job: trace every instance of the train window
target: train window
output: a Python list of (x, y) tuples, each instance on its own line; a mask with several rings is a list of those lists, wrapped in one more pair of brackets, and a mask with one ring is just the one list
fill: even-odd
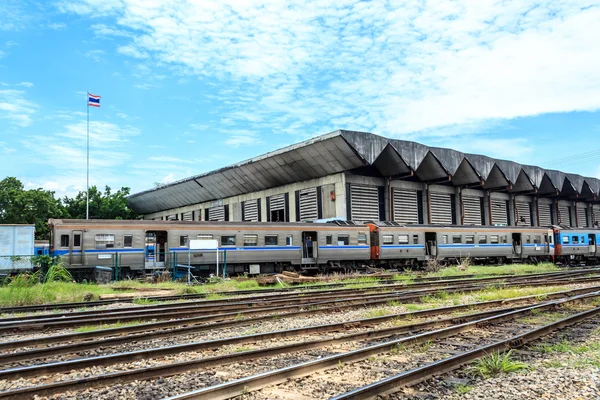
[(129, 248), (133, 247), (132, 244), (133, 240), (133, 236), (131, 235), (124, 235), (123, 238), (123, 247), (125, 248)]
[(96, 235), (95, 236), (96, 248), (113, 248), (114, 246), (115, 236), (112, 234), (98, 234)]
[(398, 236), (399, 244), (409, 244), (409, 236), (407, 235), (400, 235)]
[(358, 243), (359, 245), (363, 245), (367, 244), (367, 236), (364, 234), (358, 234)]
[(419, 239), (418, 235), (413, 235), (413, 244), (417, 244), (419, 243)]
[(385, 245), (389, 245), (394, 243), (393, 236), (394, 235), (383, 235), (383, 244)]
[(224, 246), (235, 246), (236, 244), (236, 236), (234, 235), (222, 235), (221, 238), (221, 245)]
[(497, 235), (490, 235), (490, 243), (493, 244), (498, 244), (499, 242), (499, 236)]
[(76, 247), (81, 247), (81, 234), (74, 234), (73, 237), (73, 246)]
[(468, 244), (474, 244), (474, 235), (466, 235), (465, 238), (465, 243)]
[(572, 241), (573, 244), (579, 244), (579, 237), (575, 236), (573, 236)]
[(182, 247), (186, 247), (188, 243), (188, 236), (180, 236), (180, 242), (179, 246)]
[(567, 236), (563, 236), (562, 239), (562, 243), (564, 244), (568, 244), (569, 242), (569, 237)]
[(486, 244), (487, 242), (487, 236), (485, 235), (479, 235), (478, 238), (479, 244)]
[(583, 236), (582, 235), (580, 243), (583, 243), (581, 244), (585, 243), (585, 240)]
[(449, 243), (448, 242), (448, 235), (443, 235), (442, 243), (445, 244)]
[(502, 243), (506, 244), (507, 242), (507, 235), (504, 235), (500, 237)]
[(458, 244), (462, 243), (462, 237), (459, 235), (454, 235), (453, 238), (453, 243)]
[(213, 239), (213, 235), (211, 234), (198, 234), (197, 237), (198, 240), (211, 240)]
[(245, 234), (243, 239), (244, 241), (244, 246), (257, 246), (258, 236), (259, 235), (253, 234)]
[(327, 235), (326, 238), (326, 245), (332, 245), (332, 240), (333, 242), (332, 235)]
[(541, 236), (539, 235), (535, 235), (533, 238), (533, 243), (536, 244), (540, 244), (541, 242)]
[(61, 235), (61, 247), (69, 247), (69, 235)]
[(338, 246), (349, 245), (349, 236), (347, 235), (339, 235), (338, 234), (337, 239)]
[(278, 243), (278, 235), (265, 235), (265, 245), (275, 245), (275, 247)]
[(526, 243), (529, 244), (531, 243), (531, 237), (530, 235), (526, 235)]
[(287, 235), (286, 238), (286, 246), (292, 246), (293, 244), (293, 236), (291, 235)]

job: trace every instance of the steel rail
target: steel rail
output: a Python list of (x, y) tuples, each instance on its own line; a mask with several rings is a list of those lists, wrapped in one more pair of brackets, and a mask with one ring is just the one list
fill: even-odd
[[(218, 320), (229, 317), (234, 318), (239, 316), (263, 313), (273, 311), (298, 310), (305, 307), (317, 307), (330, 304), (356, 303), (361, 304), (368, 300), (373, 304), (380, 304), (389, 301), (417, 300), (431, 292), (444, 291), (449, 293), (462, 292), (470, 292), (485, 289), (490, 285), (480, 285), (467, 287), (453, 286), (407, 292), (393, 292), (385, 294), (378, 293), (346, 298), (338, 298), (321, 301), (292, 305), (269, 307), (258, 307), (250, 309), (236, 309), (232, 312), (227, 312), (197, 317), (215, 309), (207, 309), (200, 306), (184, 311), (169, 309), (165, 312), (145, 313), (122, 315), (116, 314), (98, 320), (97, 316), (87, 316), (79, 318), (64, 317), (56, 319), (26, 321), (28, 320), (13, 321), (4, 325), (0, 324), (0, 332), (27, 331), (45, 329), (68, 328), (86, 325), (92, 322), (104, 323), (149, 320), (196, 317), (206, 322)], [(600, 281), (600, 276), (592, 278), (573, 279), (558, 281), (552, 281), (552, 285), (557, 286), (596, 281)], [(548, 282), (530, 281), (529, 282), (509, 284), (504, 283), (495, 285), (501, 287), (526, 286), (545, 286)]]
[(405, 344), (416, 344), (431, 340), (441, 339), (467, 331), (479, 326), (484, 326), (493, 323), (513, 319), (518, 316), (531, 314), (532, 310), (545, 310), (569, 302), (576, 301), (586, 298), (600, 296), (600, 291), (592, 294), (579, 296), (568, 299), (549, 302), (469, 322), (419, 334), (370, 346), (344, 353), (325, 357), (320, 359), (306, 362), (258, 374), (217, 385), (204, 388), (169, 398), (173, 400), (193, 399), (197, 400), (204, 399), (216, 400), (227, 399), (271, 385), (278, 384), (292, 378), (296, 378), (334, 367), (342, 363), (350, 363), (362, 360), (371, 356), (392, 350), (395, 346)]
[(494, 352), (501, 352), (520, 347), (527, 343), (560, 329), (580, 322), (600, 314), (600, 306), (562, 319), (513, 337), (484, 346), (419, 367), (401, 373), (337, 396), (330, 398), (330, 400), (359, 400), (374, 399), (380, 396), (396, 392), (400, 386), (406, 386), (415, 384), (436, 375), (448, 372)]
[[(39, 359), (57, 355), (70, 354), (87, 350), (114, 345), (145, 341), (182, 334), (207, 330), (204, 326), (194, 326), (171, 330), (165, 330), (111, 338), (43, 348), (37, 348), (26, 351), (0, 354), (0, 365), (16, 362)], [(476, 303), (446, 307), (442, 307), (405, 313), (391, 314), (379, 317), (367, 318), (312, 327), (287, 330), (285, 333), (275, 332), (273, 337), (264, 337), (264, 339), (287, 337), (312, 333), (332, 332), (354, 328), (376, 325), (390, 320), (403, 318), (427, 316), (443, 314), (451, 311), (455, 312), (462, 309), (475, 309), (486, 308), (500, 304), (505, 305), (538, 299), (538, 296), (526, 296), (498, 301)], [(546, 298), (568, 294), (574, 294), (574, 291), (550, 293)], [(243, 338), (254, 338), (255, 334), (241, 337), (236, 343), (246, 343)]]
[[(121, 303), (132, 302), (137, 299), (144, 299), (156, 301), (165, 301), (185, 299), (202, 299), (208, 295), (241, 296), (248, 294), (262, 294), (290, 292), (306, 289), (309, 293), (313, 291), (352, 284), (352, 282), (345, 283), (329, 283), (320, 285), (302, 286), (297, 286), (285, 288), (272, 288), (243, 290), (232, 292), (221, 292), (177, 295), (159, 296), (139, 296), (134, 298), (120, 299), (113, 299), (84, 302), (56, 303), (36, 305), (8, 307), (4, 307), (0, 308), (0, 313), (30, 312), (59, 309), (64, 309), (88, 307), (107, 305), (115, 303)], [(517, 275), (513, 274), (491, 274), (486, 276), (486, 278), (501, 279), (513, 277), (536, 277), (541, 276), (564, 275), (571, 273), (599, 272), (600, 268), (588, 268), (584, 269), (572, 269), (561, 271), (557, 271), (542, 273)], [(433, 282), (443, 280), (462, 280), (469, 279), (476, 275), (453, 275), (455, 276), (437, 277), (419, 277), (411, 279), (414, 282)], [(384, 280), (379, 282), (400, 282), (396, 280)]]
[[(109, 314), (109, 318), (117, 316), (135, 315), (135, 319), (143, 318), (144, 315), (149, 315), (153, 319), (160, 317), (157, 314), (151, 315), (151, 312), (159, 313), (163, 312), (171, 316), (174, 311), (187, 310), (195, 310), (216, 311), (230, 310), (248, 307), (252, 304), (260, 304), (265, 305), (271, 302), (289, 303), (290, 299), (280, 299), (275, 296), (259, 301), (240, 299), (236, 302), (231, 302), (224, 306), (219, 300), (217, 304), (206, 302), (179, 305), (181, 304), (177, 304), (166, 307), (158, 306), (132, 310), (126, 309), (111, 310), (110, 314), (106, 312), (102, 313), (92, 313), (86, 312), (82, 314), (72, 313), (57, 316), (53, 315), (31, 316), (4, 319), (0, 319), (0, 332), (4, 327), (13, 326), (19, 327), (26, 326), (29, 330), (33, 324), (58, 321), (62, 322), (71, 321), (75, 321), (79, 322), (88, 319), (93, 320), (104, 315)], [(310, 299), (304, 294), (296, 297), (300, 303), (305, 302), (309, 302), (312, 297), (334, 297), (339, 293), (329, 293), (325, 294), (315, 293)], [(585, 278), (579, 278), (576, 282), (583, 282), (586, 280), (594, 280), (594, 276)], [(386, 292), (391, 286), (386, 287), (376, 287), (377, 291), (382, 291)], [(439, 286), (428, 288), (430, 291), (448, 288)], [(541, 281), (537, 280), (527, 280), (527, 284), (531, 284)], [(564, 279), (571, 281), (577, 280), (570, 276)], [(348, 293), (354, 293), (357, 291), (351, 288)], [(507, 285), (511, 283), (503, 281), (502, 284)], [(561, 282), (561, 280), (553, 281), (551, 282)], [(520, 281), (512, 283), (517, 285)], [(541, 282), (547, 282), (546, 279)]]
[[(173, 375), (194, 370), (275, 355), (285, 353), (301, 351), (341, 342), (378, 338), (435, 327), (459, 323), (453, 327), (462, 331), (466, 324), (470, 330), (472, 323), (490, 323), (490, 318), (513, 319), (520, 311), (531, 312), (532, 308), (542, 310), (555, 307), (563, 303), (582, 300), (591, 297), (600, 296), (600, 291), (590, 295), (577, 296), (573, 298), (557, 302), (548, 302), (529, 307), (524, 307), (513, 311), (501, 310), (494, 310), (435, 321), (430, 321), (408, 325), (400, 327), (385, 328), (378, 331), (372, 331), (343, 335), (329, 339), (308, 341), (280, 346), (193, 360), (124, 371), (79, 379), (57, 382), (43, 385), (0, 392), (0, 398), (31, 398), (35, 396), (47, 396), (62, 392), (80, 390), (93, 387), (121, 384), (133, 381)], [(425, 333), (394, 341), (394, 343), (406, 341), (411, 338), (415, 341), (420, 341)], [(265, 334), (259, 334), (254, 337), (254, 341), (266, 339)], [(382, 344), (366, 348), (381, 348)], [(272, 333), (285, 334), (285, 330)], [(441, 330), (433, 332), (446, 331), (452, 327)], [(44, 371), (39, 374), (57, 371)], [(29, 376), (36, 374), (31, 371)], [(463, 323), (475, 319), (470, 323)]]
[[(229, 315), (232, 319), (200, 325), (195, 325), (206, 321), (206, 317), (198, 317), (179, 320), (159, 322), (78, 333), (72, 333), (6, 342), (0, 343), (0, 350), (4, 351), (9, 350), (75, 341), (79, 342), (101, 337), (114, 336), (111, 343), (120, 343), (127, 342), (132, 336), (128, 334), (154, 330), (154, 332), (146, 333), (135, 337), (144, 336), (157, 338), (178, 334), (183, 334), (237, 326), (242, 326), (275, 318), (291, 318), (299, 316), (313, 315), (357, 307), (362, 304), (350, 304), (326, 308), (304, 310), (282, 314), (272, 314), (240, 320), (234, 318), (233, 313)], [(490, 306), (531, 299), (538, 299), (540, 295), (532, 295), (509, 299), (504, 299), (470, 304), (445, 307), (440, 309), (449, 311), (461, 309), (467, 307), (476, 307), (481, 304), (486, 304)], [(561, 298), (567, 296), (588, 293), (599, 290), (600, 286), (592, 286), (583, 288), (554, 292), (542, 295), (546, 298)], [(402, 314), (413, 315), (435, 315), (434, 309), (428, 309)], [(368, 306), (376, 304), (387, 303), (386, 299), (378, 302), (368, 302), (361, 305)], [(178, 326), (189, 325), (172, 330), (164, 329)], [(374, 318), (388, 319), (387, 316)]]
[[(217, 348), (228, 345), (252, 342), (257, 342), (274, 338), (283, 338), (306, 334), (322, 333), (326, 326), (318, 326), (285, 331), (278, 331), (245, 336), (192, 343), (142, 350), (43, 364), (0, 370), (0, 379), (13, 379), (67, 372), (72, 370), (90, 367), (108, 366), (124, 362), (130, 362), (161, 357), (169, 355)], [(346, 334), (331, 338), (322, 338), (244, 352), (238, 353), (244, 357), (251, 353), (255, 359), (264, 351), (273, 355), (273, 349), (277, 349), (278, 353), (284, 352), (306, 350), (342, 342), (381, 338), (407, 332), (413, 329), (421, 329), (445, 326), (452, 321), (458, 321), (462, 322), (472, 319), (470, 315), (417, 323), (405, 326), (376, 329), (363, 332)], [(514, 306), (505, 309), (486, 311), (474, 314), (472, 318), (499, 314), (514, 310)], [(230, 355), (216, 356), (217, 359), (231, 359)]]
[[(316, 307), (321, 305), (352, 302), (361, 302), (368, 299), (381, 303), (380, 299), (400, 301), (404, 299), (413, 299), (421, 297), (432, 291), (461, 292), (470, 292), (485, 289), (488, 285), (466, 287), (454, 286), (408, 292), (392, 292), (385, 294), (376, 293), (363, 295), (359, 297), (335, 299), (325, 301), (278, 307), (257, 307), (249, 310), (246, 308), (227, 313), (219, 313), (203, 317), (206, 322), (214, 321), (227, 316), (242, 314), (255, 314), (279, 309), (284, 310), (295, 310), (308, 306)], [(0, 324), (0, 333), (5, 332), (59, 328), (68, 328), (86, 325), (91, 321), (98, 322), (98, 316), (88, 316), (78, 317), (64, 317), (55, 319), (27, 320), (12, 321), (5, 324)], [(200, 305), (189, 308), (185, 311), (174, 309), (168, 309), (163, 312), (128, 314), (121, 314), (117, 312), (107, 317), (103, 317), (100, 321), (102, 323), (136, 321), (145, 320), (171, 319), (175, 316), (181, 318), (197, 316), (213, 310)], [(556, 286), (594, 282), (600, 281), (600, 275), (595, 277), (573, 278), (549, 281), (530, 281), (510, 283), (497, 283), (496, 287), (504, 288), (518, 286), (528, 287), (552, 285)], [(419, 295), (410, 295), (418, 291)]]
[[(143, 341), (166, 337), (171, 337), (178, 334), (188, 334), (193, 332), (206, 331), (213, 326), (200, 325), (170, 330), (163, 330), (147, 333), (115, 337), (101, 340), (81, 342), (59, 346), (40, 348), (19, 352), (0, 354), (0, 364), (37, 359), (57, 355), (78, 352), (95, 348), (128, 343), (134, 341)], [(534, 300), (539, 300), (539, 296), (524, 296), (516, 298), (434, 308), (356, 320), (298, 329), (299, 334), (303, 334), (302, 329), (314, 328), (319, 332), (328, 332), (344, 330), (350, 328), (362, 327), (375, 325), (395, 319), (431, 316), (468, 309), (479, 309)], [(600, 286), (595, 288), (550, 293), (545, 298), (550, 299), (582, 294), (600, 289)], [(35, 344), (36, 339), (29, 339), (15, 344), (15, 348), (22, 348)], [(293, 336), (292, 332), (296, 330), (290, 330), (288, 336)], [(263, 318), (256, 318), (255, 323)]]
[[(62, 313), (56, 313), (14, 317), (0, 318), (0, 326), (5, 325), (9, 322), (18, 322), (48, 319), (56, 319), (65, 317), (86, 316), (94, 316), (122, 314), (133, 312), (153, 310), (161, 310), (171, 308), (182, 308), (199, 306), (218, 305), (220, 310), (223, 305), (249, 303), (258, 303), (299, 299), (307, 300), (309, 294), (311, 298), (336, 295), (344, 293), (378, 291), (387, 291), (397, 288), (410, 289), (422, 287), (431, 287), (432, 289), (444, 284), (455, 283), (475, 283), (495, 281), (518, 281), (530, 279), (541, 274), (530, 274), (528, 275), (513, 275), (508, 278), (494, 277), (460, 280), (443, 280), (434, 282), (430, 284), (407, 284), (396, 281), (390, 281), (396, 284), (370, 286), (361, 288), (335, 289), (330, 291), (300, 292), (256, 296), (244, 298), (239, 297), (226, 299), (197, 301), (191, 301), (175, 303), (121, 308), (117, 309), (91, 310)], [(561, 273), (557, 278), (564, 276), (571, 277), (588, 273), (586, 272), (580, 272), (573, 274)], [(549, 279), (554, 279), (556, 275), (542, 274)]]

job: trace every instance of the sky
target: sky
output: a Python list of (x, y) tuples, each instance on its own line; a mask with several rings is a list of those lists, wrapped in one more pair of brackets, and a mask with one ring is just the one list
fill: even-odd
[[(86, 187), (86, 146), (88, 110), (90, 134), (90, 185), (131, 188), (133, 193), (234, 163), (338, 129), (356, 130), (515, 161), (600, 178), (600, 0), (505, 1), (477, 0), (362, 1), (330, 0), (300, 1), (88, 0), (0, 0), (0, 177), (16, 176), (29, 188), (41, 187), (55, 191), (57, 196), (73, 195)], [(101, 95), (101, 108), (87, 108), (86, 92)]]

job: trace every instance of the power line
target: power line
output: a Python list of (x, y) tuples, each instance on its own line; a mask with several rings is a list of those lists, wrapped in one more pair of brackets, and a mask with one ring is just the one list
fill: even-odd
[(560, 158), (543, 162), (542, 164), (550, 164), (555, 165), (568, 164), (574, 161), (579, 161), (583, 158), (587, 159), (591, 157), (600, 156), (600, 149), (590, 151)]

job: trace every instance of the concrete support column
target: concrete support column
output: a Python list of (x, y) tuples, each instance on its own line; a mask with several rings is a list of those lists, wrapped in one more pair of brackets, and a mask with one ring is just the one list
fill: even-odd
[(392, 195), (391, 189), (390, 178), (386, 176), (384, 183), (384, 204), (385, 216), (384, 214), (385, 221), (392, 221), (393, 219), (393, 213), (391, 209), (392, 205), (391, 197)]
[(558, 201), (555, 197), (554, 199), (552, 199), (551, 211), (551, 215), (553, 223), (553, 224), (558, 225)]
[(508, 209), (508, 225), (512, 226), (516, 226), (517, 225), (515, 209), (515, 198), (514, 194), (510, 194), (509, 196)]
[(593, 206), (591, 203), (587, 203), (587, 214), (586, 212), (587, 225), (588, 227), (592, 227), (594, 226), (593, 211)]
[(430, 214), (431, 211), (430, 206), (430, 197), (429, 186), (427, 183), (423, 183), (423, 195), (422, 204), (423, 216), (423, 220), (426, 224), (430, 224), (431, 223)]
[(531, 222), (532, 226), (539, 226), (539, 216), (538, 199), (536, 196), (531, 203), (532, 211), (532, 218)]
[(490, 224), (491, 226), (491, 204), (490, 193), (489, 189), (484, 191), (484, 196), (483, 209), (485, 225), (489, 226)]
[(455, 202), (454, 206), (455, 212), (455, 219), (457, 223), (457, 225), (463, 225), (464, 223), (464, 211), (462, 207), (462, 191), (460, 187), (456, 187), (455, 190)]

